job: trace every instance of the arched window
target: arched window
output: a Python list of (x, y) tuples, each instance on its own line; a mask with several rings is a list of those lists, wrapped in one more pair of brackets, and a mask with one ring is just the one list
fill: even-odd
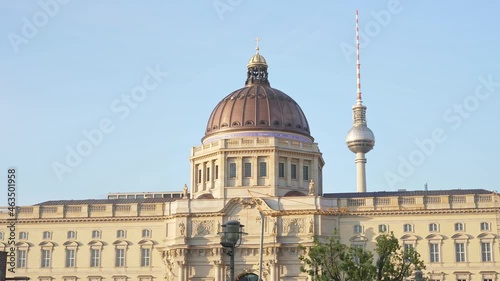
[(404, 232), (413, 232), (413, 225), (409, 224), (404, 224)]
[(481, 231), (489, 231), (490, 229), (490, 224), (487, 222), (481, 222), (480, 227)]
[(258, 275), (252, 273), (249, 273), (242, 275), (236, 280), (241, 281), (258, 281), (259, 279)]
[(76, 239), (76, 232), (74, 231), (68, 231), (67, 234), (67, 239)]
[(142, 232), (142, 237), (145, 238), (151, 238), (151, 230), (147, 229), (143, 229)]
[(19, 235), (19, 239), (22, 240), (27, 240), (28, 238), (28, 233), (26, 232), (20, 232)]
[(43, 239), (46, 240), (50, 240), (52, 237), (52, 233), (49, 231), (44, 231), (43, 234)]
[(126, 238), (126, 231), (124, 230), (117, 230), (117, 238)]
[(429, 232), (437, 232), (439, 231), (438, 224), (434, 223), (430, 223), (432, 224), (429, 224)]
[(464, 231), (464, 224), (462, 223), (455, 223), (455, 231)]
[(388, 228), (387, 229), (387, 225), (383, 224), (382, 224), (378, 226), (379, 233), (386, 233)]
[(357, 234), (362, 233), (363, 231), (363, 227), (360, 225), (354, 225), (353, 230), (354, 233)]

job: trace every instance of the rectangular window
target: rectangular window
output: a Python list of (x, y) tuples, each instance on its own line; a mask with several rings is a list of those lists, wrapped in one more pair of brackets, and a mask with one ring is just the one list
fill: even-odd
[(267, 177), (267, 162), (260, 162), (259, 165), (259, 176), (262, 177)]
[(27, 251), (25, 250), (17, 250), (17, 267), (20, 268), (26, 268), (27, 255)]
[(90, 267), (100, 267), (100, 255), (101, 257), (100, 249), (91, 249), (91, 256)]
[(490, 230), (489, 223), (485, 222), (481, 222), (480, 227), (481, 231), (488, 231)]
[(217, 164), (215, 167), (215, 179), (218, 179), (219, 166)]
[(144, 267), (150, 266), (150, 265), (151, 255), (150, 257), (151, 250), (148, 248), (141, 248), (141, 266)]
[(404, 246), (404, 251), (405, 253), (409, 253), (410, 251), (410, 250), (414, 249), (414, 245), (413, 244), (409, 244), (405, 243)]
[(279, 176), (280, 178), (284, 178), (285, 176), (285, 167), (284, 163), (279, 163)]
[(295, 164), (291, 164), (291, 178), (293, 179), (297, 179), (297, 165)]
[(207, 167), (206, 172), (206, 181), (210, 181), (210, 169), (211, 168)]
[(51, 265), (51, 250), (48, 250), (42, 249), (41, 256), (41, 267), (44, 268), (49, 268)]
[(309, 167), (307, 166), (303, 166), (303, 180), (308, 181), (309, 179)]
[(73, 249), (66, 249), (66, 254), (65, 267), (75, 267), (75, 255), (76, 251)]
[(115, 266), (118, 267), (124, 267), (125, 265), (125, 249), (115, 249)]
[(360, 225), (354, 225), (354, 229), (353, 229), (355, 234), (358, 234), (363, 232), (363, 227)]
[(439, 244), (430, 244), (430, 262), (440, 262)]
[(465, 243), (455, 243), (455, 250), (456, 262), (465, 262)]
[(491, 243), (487, 243), (481, 242), (481, 250), (482, 262), (490, 262), (492, 261), (491, 248)]
[(236, 178), (236, 163), (230, 163), (229, 166), (229, 177), (232, 178)]
[(430, 224), (429, 225), (429, 232), (437, 232), (438, 230), (438, 225), (436, 223), (432, 223)]
[(251, 163), (247, 162), (245, 163), (244, 164), (244, 177), (251, 177)]

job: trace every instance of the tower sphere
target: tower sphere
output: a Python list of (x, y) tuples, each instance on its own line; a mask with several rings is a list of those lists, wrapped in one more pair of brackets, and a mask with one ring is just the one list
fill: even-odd
[(373, 132), (366, 126), (360, 125), (362, 126), (353, 126), (347, 134), (346, 139), (346, 143), (348, 147), (352, 152), (357, 153), (366, 153), (373, 149), (375, 142), (375, 138)]

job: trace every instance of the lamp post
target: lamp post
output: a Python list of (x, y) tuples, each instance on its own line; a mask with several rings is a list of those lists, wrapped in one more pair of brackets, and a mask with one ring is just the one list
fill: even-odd
[(423, 279), (423, 274), (421, 270), (416, 270), (415, 273), (415, 281), (422, 281)]
[(231, 220), (233, 221), (229, 221), (222, 225), (223, 230), (222, 234), (222, 238), (220, 244), (226, 249), (226, 253), (230, 258), (230, 281), (234, 281), (234, 249), (240, 245), (241, 245), (241, 239), (242, 235), (247, 233), (242, 232), (244, 225), (240, 224), (240, 222), (235, 220)]

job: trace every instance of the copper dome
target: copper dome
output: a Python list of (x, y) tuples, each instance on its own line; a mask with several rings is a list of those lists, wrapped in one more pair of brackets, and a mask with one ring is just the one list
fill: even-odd
[(305, 115), (299, 105), (290, 97), (277, 89), (271, 88), (268, 80), (267, 65), (264, 58), (259, 54), (257, 49), (257, 52), (250, 60), (248, 67), (246, 86), (231, 93), (219, 102), (211, 114), (207, 124), (204, 140), (219, 133), (250, 131), (273, 131), (298, 134), (306, 137), (307, 140), (314, 141), (310, 134), (309, 125)]
[(307, 120), (301, 108), (294, 100), (284, 93), (278, 90), (265, 85), (258, 84), (245, 87), (235, 91), (224, 98), (214, 109), (208, 121), (205, 138), (214, 134), (221, 132), (249, 130), (268, 130), (288, 132), (304, 135), (312, 139)]

